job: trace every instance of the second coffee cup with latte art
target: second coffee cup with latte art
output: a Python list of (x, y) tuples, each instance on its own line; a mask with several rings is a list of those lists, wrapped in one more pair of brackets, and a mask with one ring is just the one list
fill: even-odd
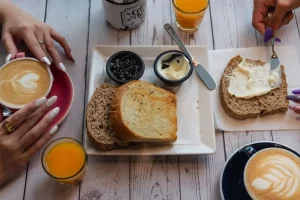
[(244, 180), (245, 186), (250, 196), (255, 200), (295, 200), (300, 199), (300, 158), (292, 152), (279, 148), (268, 148), (258, 152), (253, 155), (247, 163), (244, 173)]
[(22, 58), (20, 59), (14, 60), (4, 65), (0, 70), (0, 103), (5, 106), (12, 109), (19, 109), (23, 107), (27, 104), (33, 101), (42, 97), (47, 96), (51, 89), (53, 80), (49, 67), (32, 58)]

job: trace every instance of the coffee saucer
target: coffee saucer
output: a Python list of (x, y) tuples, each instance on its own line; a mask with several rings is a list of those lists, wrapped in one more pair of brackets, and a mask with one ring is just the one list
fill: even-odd
[(58, 69), (57, 67), (53, 66), (51, 68), (51, 72), (54, 78), (52, 88), (50, 92), (47, 97), (49, 98), (53, 96), (57, 96), (58, 98), (56, 102), (50, 109), (52, 109), (56, 107), (60, 107), (60, 111), (57, 117), (55, 118), (50, 126), (51, 127), (55, 125), (58, 125), (65, 119), (69, 112), (71, 108), (73, 102), (74, 96), (74, 90), (73, 83), (68, 73), (63, 72), (59, 70)]
[(248, 144), (240, 148), (232, 154), (232, 155), (226, 162), (221, 175), (220, 180), (220, 188), (221, 198), (224, 200), (240, 200), (238, 199), (247, 200), (251, 200), (251, 198), (248, 194), (244, 185), (243, 175), (246, 164), (250, 157), (246, 155), (245, 152), (241, 151), (243, 149), (247, 146), (251, 146), (257, 151), (259, 151), (268, 148), (280, 148), (285, 149), (295, 154), (300, 157), (300, 155), (292, 149), (277, 143), (269, 141), (264, 141), (262, 142), (257, 142)]

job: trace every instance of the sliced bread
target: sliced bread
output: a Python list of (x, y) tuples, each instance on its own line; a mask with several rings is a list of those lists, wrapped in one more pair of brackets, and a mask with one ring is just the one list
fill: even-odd
[[(220, 99), (222, 106), (227, 114), (233, 118), (242, 120), (249, 118), (256, 118), (254, 117), (269, 115), (281, 112), (286, 112), (288, 109), (288, 100), (286, 99), (287, 91), (287, 86), (286, 77), (283, 66), (281, 66), (282, 76), (281, 84), (279, 88), (275, 89), (264, 95), (256, 97), (249, 99), (244, 99), (238, 98), (229, 94), (228, 90), (230, 83), (229, 77), (240, 62), (242, 62), (243, 57), (237, 56), (232, 58), (225, 69), (221, 80), (219, 92)], [(265, 64), (264, 62), (258, 60), (254, 60), (246, 59), (246, 61), (258, 67), (259, 67)]]
[(174, 142), (177, 138), (177, 104), (175, 94), (152, 84), (142, 81), (133, 81), (117, 88), (116, 95), (112, 102), (111, 111), (111, 124), (118, 137), (124, 141), (143, 142)]
[(86, 117), (88, 134), (90, 140), (98, 149), (103, 150), (110, 150), (121, 147), (125, 147), (129, 144), (120, 140), (116, 137), (115, 133), (112, 129), (110, 123), (110, 109), (112, 100), (115, 95), (116, 87), (108, 84), (104, 84), (97, 88), (88, 104), (87, 109)]

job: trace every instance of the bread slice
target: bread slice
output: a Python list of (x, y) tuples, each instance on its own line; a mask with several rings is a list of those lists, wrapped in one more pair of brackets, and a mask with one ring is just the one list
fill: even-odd
[[(281, 66), (282, 76), (282, 80), (280, 87), (269, 92), (268, 94), (257, 97), (254, 97), (250, 99), (244, 99), (238, 98), (229, 94), (228, 90), (230, 82), (229, 76), (231, 75), (233, 71), (238, 65), (242, 61), (242, 57), (238, 56), (232, 58), (225, 69), (224, 73), (221, 80), (219, 92), (220, 99), (222, 106), (227, 114), (233, 118), (242, 120), (249, 118), (256, 118), (254, 117), (269, 115), (282, 112), (286, 112), (288, 109), (288, 100), (286, 99), (287, 91), (287, 86), (286, 77), (283, 66)], [(263, 61), (255, 60), (245, 59), (254, 65), (259, 67), (265, 64)]]
[(125, 147), (129, 144), (126, 142), (124, 142), (118, 139), (112, 129), (110, 123), (110, 109), (112, 100), (115, 95), (116, 87), (108, 84), (104, 84), (97, 88), (88, 104), (87, 109), (86, 117), (87, 125), (87, 132), (91, 142), (100, 150), (110, 150), (121, 147)]
[(177, 104), (175, 94), (171, 92), (146, 82), (140, 81), (133, 81), (121, 86), (117, 90), (115, 98), (113, 100), (111, 110), (111, 122), (113, 129), (119, 137), (121, 139), (125, 141), (144, 142), (174, 142), (177, 138)]

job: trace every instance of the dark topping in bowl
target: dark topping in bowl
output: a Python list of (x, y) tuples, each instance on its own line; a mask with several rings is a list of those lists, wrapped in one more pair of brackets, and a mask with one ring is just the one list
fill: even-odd
[(143, 69), (142, 65), (139, 60), (134, 57), (133, 55), (129, 54), (127, 55), (121, 55), (120, 57), (116, 57), (115, 59), (111, 61), (110, 65), (110, 69), (113, 76), (117, 79), (122, 81), (126, 81), (135, 79)]

